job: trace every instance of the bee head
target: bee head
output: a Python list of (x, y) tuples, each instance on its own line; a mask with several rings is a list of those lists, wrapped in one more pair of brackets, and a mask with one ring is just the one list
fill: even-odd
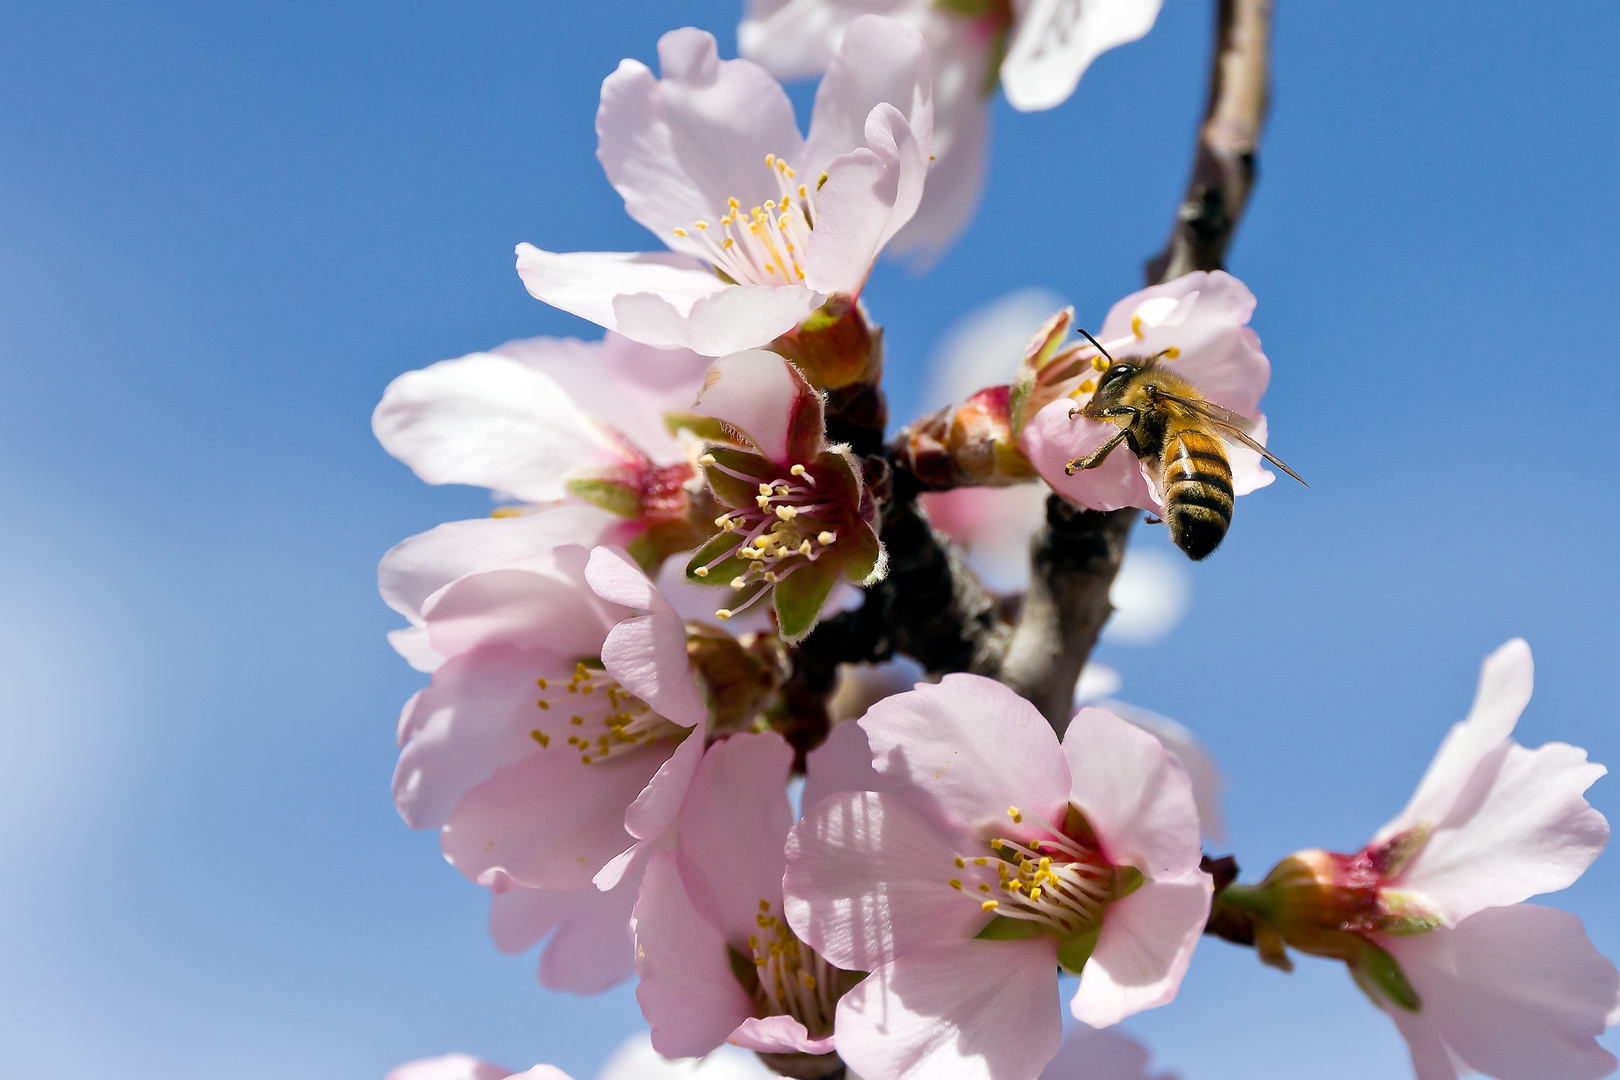
[(1134, 363), (1123, 361), (1113, 363), (1099, 378), (1094, 399), (1101, 399), (1115, 395), (1122, 391), (1131, 378), (1141, 370), (1141, 365)]

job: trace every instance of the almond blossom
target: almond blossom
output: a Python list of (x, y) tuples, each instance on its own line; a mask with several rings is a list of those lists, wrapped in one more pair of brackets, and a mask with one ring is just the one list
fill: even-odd
[(1074, 0), (751, 0), (737, 34), (741, 52), (785, 79), (806, 78), (827, 69), (857, 18), (869, 12), (891, 17), (917, 30), (926, 42), (933, 66), (935, 106), (934, 161), (924, 199), (915, 219), (896, 240), (896, 249), (942, 250), (964, 226), (976, 205), (986, 166), (990, 99), (998, 80), (1013, 107), (1025, 111), (1048, 109), (1066, 100), (1093, 59), (1104, 51), (1144, 36), (1154, 24), (1161, 0), (1105, 0), (1080, 4)]
[(1174, 1073), (1149, 1072), (1150, 1053), (1146, 1047), (1115, 1029), (1098, 1030), (1082, 1025), (1073, 1028), (1065, 1037), (1058, 1053), (1040, 1075), (1040, 1080), (1178, 1080)]
[(1211, 878), (1200, 870), (1199, 826), (1187, 774), (1155, 738), (1102, 709), (1081, 709), (1061, 743), (1035, 708), (1000, 683), (959, 673), (874, 705), (859, 724), (868, 737), (883, 791), (850, 791), (820, 800), (789, 836), (785, 883), (788, 920), (796, 935), (838, 967), (872, 972), (837, 1006), (836, 1037), (840, 1055), (866, 1080), (931, 1077), (1033, 1080), (1057, 1052), (1063, 1034), (1056, 989), (1059, 968), (1080, 976), (1071, 1012), (1096, 1027), (1173, 999), (1210, 910)]
[[(636, 995), (652, 1028), (653, 1047), (670, 1056), (702, 1055), (727, 1042), (767, 1054), (822, 1055), (832, 1052), (834, 1011), (839, 996), (862, 975), (836, 970), (796, 937), (783, 916), (784, 845), (793, 818), (785, 787), (794, 753), (779, 734), (739, 734), (714, 745), (704, 756), (683, 808), (678, 847), (653, 855), (633, 918), (638, 972), (643, 977)], [(829, 750), (858, 754), (862, 765), (870, 760), (863, 740), (837, 739), (810, 756), (813, 771)]]
[(390, 634), (390, 641), (420, 670), (431, 671), (444, 659), (427, 646), (421, 607), (428, 596), (457, 577), (568, 543), (625, 545), (647, 566), (702, 539), (688, 524), (689, 488), (695, 484), (691, 406), (709, 360), (683, 350), (655, 350), (611, 333), (601, 342), (546, 338), (523, 340), (400, 375), (389, 385), (373, 415), (373, 429), (382, 446), (428, 483), (478, 485), (520, 502), (491, 517), (448, 523), (402, 542), (384, 556), (378, 571), (383, 600), (409, 620), (410, 628)]
[[(1168, 372), (1192, 384), (1209, 401), (1250, 421), (1249, 436), (1263, 447), (1267, 439), (1266, 419), (1257, 406), (1269, 382), (1270, 366), (1256, 334), (1247, 326), (1257, 301), (1241, 281), (1222, 271), (1198, 271), (1127, 296), (1111, 308), (1096, 338), (1115, 362), (1156, 356)], [(1117, 366), (1088, 342), (1064, 344), (1073, 312), (1065, 308), (1032, 339), (1012, 404), (1012, 423), (1020, 446), (1042, 478), (1063, 496), (1095, 510), (1113, 510), (1132, 505), (1161, 515), (1164, 509), (1161, 479), (1152, 464), (1121, 445), (1093, 468), (1070, 471), (1070, 464), (1100, 449), (1121, 430), (1111, 422), (1079, 414), (1096, 390), (1101, 376)], [(1229, 440), (1226, 446), (1234, 495), (1242, 495), (1270, 484), (1276, 476), (1262, 466), (1260, 453)]]
[(604, 82), (597, 119), (599, 159), (630, 215), (672, 249), (661, 253), (551, 253), (524, 243), (517, 248), (519, 274), (534, 297), (651, 346), (684, 347), (712, 357), (765, 345), (792, 329), (830, 298), (858, 296), (878, 252), (911, 217), (921, 199), (932, 142), (933, 111), (927, 51), (916, 32), (885, 18), (856, 19), (819, 89), (808, 135), (801, 137), (787, 93), (752, 60), (720, 60), (713, 35), (693, 28), (671, 31), (659, 40), (660, 75), (628, 59)]
[(1354, 856), (1307, 850), (1286, 858), (1257, 886), (1230, 886), (1220, 899), (1253, 919), (1254, 937), (1264, 960), (1288, 968), (1285, 946), (1346, 962), (1359, 986), (1390, 1015), (1408, 1042), (1418, 1080), (1454, 1080), (1464, 1068), (1507, 1080), (1574, 1080), (1608, 1075), (1617, 1062), (1594, 1038), (1620, 1019), (1620, 972), (1591, 945), (1577, 916), (1522, 901), (1572, 884), (1606, 845), (1609, 824), (1584, 798), (1585, 790), (1607, 771), (1576, 747), (1554, 742), (1530, 751), (1510, 737), (1531, 695), (1533, 670), (1529, 646), (1516, 638), (1486, 658), (1470, 716), (1450, 731), (1406, 808)]
[(687, 569), (691, 580), (729, 586), (736, 598), (715, 614), (726, 620), (768, 596), (773, 600), (780, 636), (791, 643), (808, 635), (840, 578), (865, 586), (883, 578), (886, 563), (876, 529), (876, 505), (864, 482), (861, 466), (846, 446), (825, 443), (824, 400), (792, 363), (773, 353), (753, 350), (722, 358), (712, 366), (694, 411), (719, 420), (738, 440), (732, 445), (713, 445), (701, 459), (711, 492), (725, 510), (713, 523), (720, 530), (692, 556)]

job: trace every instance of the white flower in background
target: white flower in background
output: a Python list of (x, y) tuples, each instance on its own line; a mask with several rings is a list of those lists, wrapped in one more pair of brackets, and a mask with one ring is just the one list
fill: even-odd
[(1192, 581), (1184, 559), (1162, 550), (1136, 545), (1128, 549), (1118, 573), (1110, 589), (1110, 602), (1115, 610), (1102, 631), (1103, 639), (1112, 643), (1139, 646), (1154, 644), (1180, 625), (1190, 604)]
[(738, 30), (739, 50), (784, 79), (806, 78), (826, 70), (853, 21), (865, 13), (883, 14), (916, 29), (927, 43), (933, 66), (936, 112), (933, 165), (921, 210), (895, 242), (896, 249), (942, 250), (964, 226), (975, 208), (985, 172), (990, 99), (998, 79), (1013, 107), (1023, 111), (1048, 109), (1069, 98), (1089, 63), (1107, 49), (1141, 38), (1153, 27), (1161, 0), (753, 0)]
[(1039, 1080), (1179, 1080), (1175, 1073), (1148, 1073), (1150, 1054), (1147, 1048), (1116, 1029), (1097, 1030), (1080, 1024), (1068, 1032), (1057, 1055), (1040, 1074)]
[(713, 35), (689, 27), (665, 34), (658, 44), (661, 78), (638, 61), (626, 60), (604, 81), (597, 119), (598, 157), (630, 214), (672, 249), (666, 253), (551, 253), (524, 243), (517, 248), (519, 273), (534, 297), (651, 346), (688, 348), (715, 357), (765, 345), (791, 330), (830, 297), (857, 297), (880, 250), (912, 216), (922, 196), (933, 135), (931, 84), (926, 49), (916, 32), (890, 20), (872, 17), (854, 20), (818, 91), (808, 137), (801, 137), (788, 95), (766, 71), (750, 60), (720, 60)]
[[(644, 1032), (626, 1038), (598, 1071), (596, 1080), (773, 1080), (776, 1076), (751, 1053), (732, 1046), (724, 1046), (700, 1059), (670, 1059), (662, 1057), (652, 1048), (649, 1035)], [(389, 1073), (386, 1080), (507, 1080), (512, 1077), (532, 1080), (569, 1080), (568, 1076), (552, 1066), (542, 1065), (520, 1075), (462, 1053), (405, 1063)], [(1122, 1074), (1119, 1080), (1137, 1080), (1134, 1076)], [(1065, 1080), (1061, 1076), (1049, 1080)]]

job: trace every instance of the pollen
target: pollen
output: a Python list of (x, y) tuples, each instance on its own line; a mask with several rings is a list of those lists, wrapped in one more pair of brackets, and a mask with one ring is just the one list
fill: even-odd
[(1091, 358), (1091, 364), (1094, 370), (1098, 372), (1106, 371), (1109, 365), (1108, 361), (1103, 356), (1099, 355)]
[(1088, 378), (1078, 386), (1077, 390), (1081, 393), (1092, 393), (1096, 388), (1096, 382)]
[(999, 905), (998, 901), (994, 900), (986, 900), (981, 905), (981, 909), (986, 912), (994, 911)]
[(1022, 823), (1023, 819), (1023, 815), (1016, 806), (1009, 806), (1007, 812), (1008, 816), (1012, 819), (1014, 823)]
[(1133, 314), (1131, 321), (1131, 327), (1133, 335), (1138, 340), (1144, 339), (1143, 329), (1143, 325), (1141, 317)]
[(965, 868), (966, 864), (965, 860), (959, 856), (954, 859), (957, 868)]
[(1165, 358), (1171, 360), (1179, 358), (1180, 354), (1180, 350), (1174, 346), (1164, 349), (1161, 355)]
[(960, 879), (953, 878), (948, 880), (948, 884), (955, 890), (961, 891), (963, 887), (962, 883)]
[(710, 573), (709, 569), (705, 567), (699, 567), (694, 570), (694, 575), (701, 578), (708, 577)]

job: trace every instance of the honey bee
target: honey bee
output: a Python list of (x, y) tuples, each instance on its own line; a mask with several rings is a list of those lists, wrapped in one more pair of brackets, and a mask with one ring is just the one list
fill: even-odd
[(1066, 464), (1067, 474), (1099, 466), (1120, 443), (1157, 470), (1163, 492), (1164, 514), (1173, 541), (1193, 560), (1202, 560), (1220, 544), (1230, 525), (1234, 502), (1231, 469), (1222, 440), (1230, 440), (1249, 448), (1309, 488), (1301, 477), (1249, 435), (1255, 423), (1205, 399), (1193, 384), (1159, 366), (1160, 359), (1176, 355), (1170, 350), (1146, 357), (1113, 358), (1090, 334), (1080, 331), (1111, 364), (1100, 376), (1091, 400), (1070, 413), (1117, 424), (1121, 430), (1090, 455)]

